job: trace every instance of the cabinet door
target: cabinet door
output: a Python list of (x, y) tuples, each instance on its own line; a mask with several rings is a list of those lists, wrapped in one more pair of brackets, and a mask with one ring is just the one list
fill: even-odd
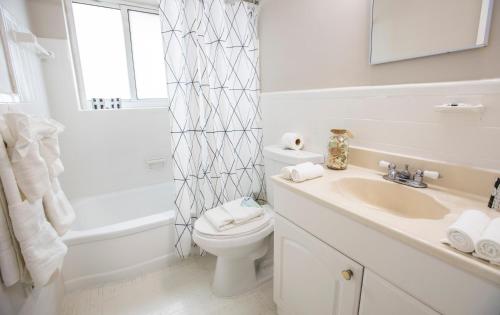
[[(281, 315), (286, 314), (308, 315), (357, 314), (363, 273), (363, 267), (277, 214), (274, 239), (275, 248), (274, 287), (274, 298)], [(349, 280), (344, 278), (342, 271), (349, 271), (353, 273)]]
[(360, 315), (387, 315), (394, 314), (417, 315), (437, 315), (438, 313), (429, 307), (388, 282), (368, 269), (366, 269), (364, 275), (363, 286), (361, 296)]

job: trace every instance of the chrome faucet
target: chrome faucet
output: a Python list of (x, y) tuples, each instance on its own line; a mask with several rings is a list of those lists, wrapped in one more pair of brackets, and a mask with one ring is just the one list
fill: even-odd
[(404, 170), (398, 171), (396, 165), (393, 163), (381, 160), (379, 162), (379, 166), (388, 170), (387, 174), (382, 177), (389, 181), (405, 185), (416, 188), (426, 188), (427, 184), (423, 182), (424, 177), (435, 179), (439, 179), (440, 175), (437, 171), (425, 171), (418, 169), (413, 176), (409, 170), (409, 166), (407, 163)]

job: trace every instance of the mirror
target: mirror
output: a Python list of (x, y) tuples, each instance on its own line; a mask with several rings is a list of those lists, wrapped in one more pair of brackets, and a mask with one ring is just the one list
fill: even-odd
[(377, 64), (452, 52), (469, 49), (483, 47), (487, 45), (493, 5), (493, 0), (372, 0), (371, 13), (370, 64)]

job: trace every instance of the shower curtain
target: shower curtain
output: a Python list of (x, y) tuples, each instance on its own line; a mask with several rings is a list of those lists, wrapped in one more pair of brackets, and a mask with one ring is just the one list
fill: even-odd
[(251, 196), (262, 202), (265, 198), (264, 170), (262, 148), (261, 108), (259, 102), (259, 59), (257, 29), (257, 7), (241, 0), (234, 1), (216, 0), (161, 0), (160, 13), (164, 46), (171, 130), (173, 174), (176, 188), (175, 205), (177, 212), (175, 225), (177, 234), (175, 247), (180, 257), (189, 255), (192, 245), (191, 235), (194, 221), (207, 210), (242, 196)]

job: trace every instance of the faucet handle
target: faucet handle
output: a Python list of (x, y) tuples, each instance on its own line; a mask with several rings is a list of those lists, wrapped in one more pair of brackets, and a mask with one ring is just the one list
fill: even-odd
[(440, 178), (440, 173), (436, 171), (429, 171), (425, 170), (424, 172), (423, 170), (423, 176), (429, 178), (433, 179), (437, 179)]
[(420, 169), (418, 169), (415, 173), (415, 174), (413, 178), (415, 182), (421, 183), (423, 182), (423, 178), (425, 177), (433, 179), (438, 179), (440, 176), (439, 172), (435, 171), (424, 171)]
[(392, 169), (396, 167), (395, 164), (392, 163), (384, 160), (380, 160), (378, 164), (379, 166), (379, 167), (387, 169)]

